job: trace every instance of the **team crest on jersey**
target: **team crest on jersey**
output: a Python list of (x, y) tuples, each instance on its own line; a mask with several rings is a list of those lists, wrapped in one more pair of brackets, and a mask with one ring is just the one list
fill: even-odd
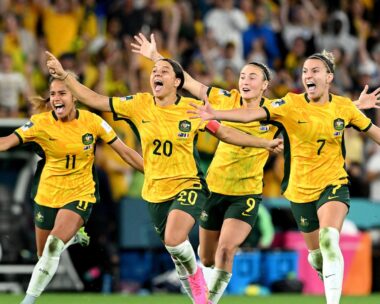
[(285, 104), (285, 101), (282, 99), (278, 99), (280, 100), (273, 101), (271, 104), (273, 108), (276, 108), (281, 106)]
[(85, 145), (89, 145), (93, 143), (94, 142), (94, 138), (92, 134), (88, 133), (87, 133), (83, 135), (82, 138), (82, 143)]
[(132, 95), (128, 95), (130, 96), (120, 97), (120, 100), (121, 102), (126, 101), (133, 99), (133, 96)]
[(334, 120), (334, 129), (340, 131), (344, 129), (345, 125), (344, 120), (340, 118), (338, 118)]
[(29, 121), (28, 122), (24, 124), (21, 128), (24, 132), (25, 131), (29, 129), (34, 125), (33, 122)]
[(179, 122), (179, 130), (183, 132), (190, 132), (191, 128), (191, 122), (187, 120), (183, 120)]
[(219, 91), (220, 96), (221, 95), (223, 95), (227, 97), (231, 97), (231, 93), (228, 91), (221, 89)]
[(268, 132), (270, 128), (269, 125), (262, 123), (261, 122), (259, 129), (261, 132)]

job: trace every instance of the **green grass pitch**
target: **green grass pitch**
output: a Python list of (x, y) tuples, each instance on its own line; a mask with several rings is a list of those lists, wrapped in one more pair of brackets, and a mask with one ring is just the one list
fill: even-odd
[[(119, 295), (106, 295), (96, 294), (78, 293), (74, 294), (70, 293), (44, 293), (37, 302), (39, 304), (106, 304), (180, 304), (191, 304), (191, 301), (184, 295), (163, 295), (159, 294), (143, 296)], [(295, 295), (286, 294), (282, 295), (258, 296), (251, 297), (243, 296), (226, 296), (218, 303), (223, 304), (322, 304), (326, 302), (322, 296)], [(380, 294), (374, 294), (364, 297), (342, 297), (341, 304), (380, 304)], [(23, 297), (19, 295), (3, 294), (0, 293), (0, 303), (5, 304), (19, 304)]]

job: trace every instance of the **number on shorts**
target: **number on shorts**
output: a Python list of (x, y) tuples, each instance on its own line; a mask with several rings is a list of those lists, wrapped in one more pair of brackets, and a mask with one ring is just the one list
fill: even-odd
[(184, 190), (179, 193), (179, 197), (178, 200), (181, 204), (182, 205), (195, 205), (197, 198), (198, 195), (196, 191), (190, 190), (191, 191)]
[(242, 214), (246, 216), (250, 215), (250, 212), (254, 209), (256, 204), (255, 199), (251, 198), (248, 198), (246, 202), (246, 203), (248, 207)]

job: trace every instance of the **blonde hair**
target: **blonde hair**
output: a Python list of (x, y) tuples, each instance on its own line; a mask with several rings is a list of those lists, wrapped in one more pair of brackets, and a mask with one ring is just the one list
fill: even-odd
[(50, 98), (44, 98), (40, 96), (34, 96), (28, 99), (31, 105), (32, 109), (32, 113), (35, 114), (46, 112), (50, 111), (51, 109), (50, 102)]
[(333, 53), (325, 50), (324, 50), (320, 53), (316, 53), (308, 57), (308, 59), (318, 59), (322, 61), (325, 65), (329, 73), (334, 73), (335, 69), (335, 59)]

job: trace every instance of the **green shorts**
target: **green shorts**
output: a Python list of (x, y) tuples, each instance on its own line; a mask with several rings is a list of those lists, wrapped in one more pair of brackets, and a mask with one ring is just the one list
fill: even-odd
[(249, 224), (253, 228), (256, 222), (258, 214), (258, 209), (262, 199), (261, 195), (254, 195), (232, 196), (215, 193), (213, 193), (204, 206), (200, 218), (200, 226), (205, 229), (217, 231), (221, 230), (224, 220), (228, 218), (239, 219)]
[(93, 203), (89, 203), (84, 201), (73, 201), (75, 202), (68, 203), (60, 208), (53, 208), (45, 206), (40, 205), (34, 202), (34, 221), (36, 226), (41, 229), (47, 230), (51, 230), (53, 229), (57, 213), (61, 209), (66, 209), (71, 210), (76, 213), (80, 215), (83, 219), (85, 224), (87, 223), (93, 207)]
[(303, 232), (308, 233), (319, 229), (319, 222), (317, 214), (317, 210), (323, 205), (331, 201), (337, 201), (345, 203), (349, 209), (350, 205), (350, 197), (349, 192), (348, 185), (340, 185), (338, 186), (328, 186), (321, 194), (319, 199), (315, 201), (304, 203), (297, 203), (291, 202), (291, 209), (295, 220), (296, 220), (299, 230)]
[(172, 210), (177, 209), (181, 210), (189, 214), (197, 221), (198, 221), (202, 208), (202, 204), (209, 197), (209, 192), (207, 188), (201, 186), (198, 188), (191, 188), (183, 190), (176, 195), (172, 200), (160, 203), (152, 203), (148, 202), (148, 210), (154, 226), (155, 230), (162, 240), (164, 240), (165, 230), (168, 215)]

